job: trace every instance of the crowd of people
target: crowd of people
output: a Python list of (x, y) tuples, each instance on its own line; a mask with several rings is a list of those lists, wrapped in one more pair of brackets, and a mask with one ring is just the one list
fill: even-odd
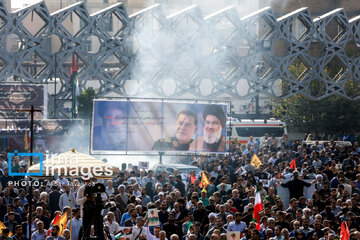
[[(250, 138), (246, 144), (234, 144), (230, 153), (225, 156), (204, 157), (192, 163), (205, 173), (209, 182), (205, 189), (201, 187), (201, 175), (194, 171), (186, 176), (176, 171), (171, 175), (166, 172), (160, 172), (157, 176), (153, 170), (145, 170), (134, 167), (128, 169), (126, 165), (115, 178), (104, 181), (105, 191), (102, 195), (103, 207), (100, 214), (104, 224), (104, 239), (121, 238), (118, 233), (125, 227), (132, 227), (131, 240), (151, 239), (218, 240), (228, 239), (227, 232), (239, 232), (242, 240), (325, 240), (344, 239), (344, 232), (340, 226), (345, 222), (349, 233), (345, 238), (360, 240), (359, 214), (360, 188), (359, 154), (360, 148), (358, 142), (353, 142), (351, 146), (339, 144), (332, 140), (326, 142), (307, 144), (300, 141), (292, 142), (279, 139), (257, 142)], [(83, 220), (83, 209), (85, 202), (84, 188), (81, 180), (70, 181), (61, 176), (56, 179), (42, 179), (40, 185), (33, 188), (33, 194), (29, 195), (29, 186), (16, 181), (28, 181), (21, 177), (9, 176), (6, 151), (0, 157), (0, 166), (1, 170), (0, 219), (3, 224), (1, 237), (7, 240), (11, 238), (17, 240), (30, 239), (67, 240), (84, 239)], [(260, 193), (263, 208), (260, 212), (260, 221), (256, 223), (253, 219), (256, 192)], [(67, 225), (60, 231), (59, 226), (52, 224), (52, 220), (59, 212), (60, 216), (66, 213), (68, 217)], [(159, 225), (150, 227), (147, 213), (151, 209), (158, 209)], [(18, 172), (26, 172), (26, 159), (15, 159), (14, 166)], [(32, 197), (33, 217), (30, 234), (28, 224), (30, 195)], [(279, 188), (288, 189), (289, 202), (279, 193)], [(260, 166), (255, 167), (251, 161), (255, 153), (261, 162)], [(309, 198), (304, 195), (304, 191), (310, 187), (314, 190)], [(91, 226), (90, 237), (95, 237), (96, 226)]]

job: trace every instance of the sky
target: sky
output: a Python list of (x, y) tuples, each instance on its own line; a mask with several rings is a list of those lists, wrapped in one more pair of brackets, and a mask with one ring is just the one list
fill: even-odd
[(21, 8), (25, 5), (23, 4), (30, 4), (40, 1), (38, 0), (11, 0), (11, 4), (12, 8)]

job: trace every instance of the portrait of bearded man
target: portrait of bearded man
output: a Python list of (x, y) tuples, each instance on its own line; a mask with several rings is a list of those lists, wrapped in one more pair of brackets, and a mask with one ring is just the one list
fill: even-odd
[(189, 150), (192, 151), (218, 152), (224, 152), (226, 144), (226, 137), (222, 135), (222, 131), (226, 123), (226, 116), (223, 107), (220, 105), (211, 104), (206, 106), (203, 112), (204, 126), (203, 132), (203, 136), (200, 137), (191, 143)]

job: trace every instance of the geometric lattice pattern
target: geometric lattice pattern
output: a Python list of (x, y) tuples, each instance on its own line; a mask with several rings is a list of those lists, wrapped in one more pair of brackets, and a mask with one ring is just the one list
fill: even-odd
[[(204, 17), (198, 6), (194, 5), (167, 17), (159, 4), (129, 16), (123, 4), (119, 3), (90, 15), (84, 3), (80, 2), (50, 14), (45, 3), (40, 2), (10, 14), (0, 0), (0, 83), (34, 83), (47, 84), (49, 91), (49, 116), (64, 118), (71, 116), (66, 110), (71, 102), (72, 85), (69, 79), (72, 55), (76, 55), (78, 59), (79, 84), (81, 92), (91, 85), (97, 89), (97, 96), (127, 96), (205, 99), (232, 99), (249, 98), (259, 94), (265, 94), (276, 98), (283, 99), (299, 93), (307, 97), (317, 100), (335, 94), (351, 100), (360, 99), (360, 53), (358, 45), (360, 41), (360, 16), (349, 21), (343, 9), (337, 9), (313, 20), (308, 8), (303, 8), (277, 19), (271, 8), (264, 8), (241, 19), (233, 6)], [(262, 44), (271, 42), (271, 47), (266, 50)], [(9, 50), (9, 43), (16, 43)]]

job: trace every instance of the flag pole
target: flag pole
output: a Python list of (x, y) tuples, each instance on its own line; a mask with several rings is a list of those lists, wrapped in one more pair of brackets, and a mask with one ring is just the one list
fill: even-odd
[(73, 200), (74, 194), (74, 186), (73, 181), (74, 177), (72, 175), (71, 180), (71, 185), (72, 183), (71, 192), (71, 203), (70, 210), (71, 208), (70, 213), (70, 240), (72, 240), (72, 226), (73, 210), (73, 202), (74, 198)]

